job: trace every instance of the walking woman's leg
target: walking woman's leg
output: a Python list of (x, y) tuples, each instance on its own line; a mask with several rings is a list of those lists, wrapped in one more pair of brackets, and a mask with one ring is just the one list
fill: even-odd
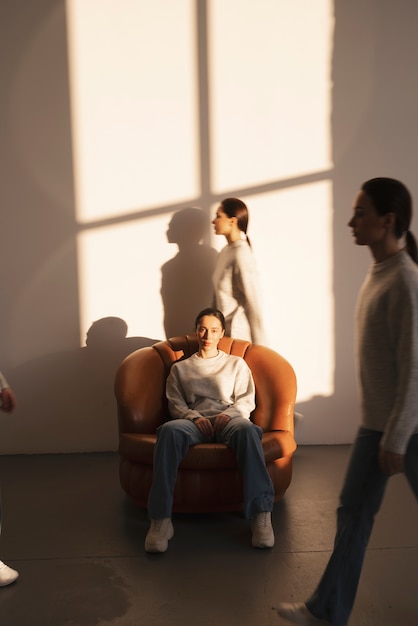
[(367, 546), (373, 526), (375, 516), (380, 508), (388, 478), (382, 474), (379, 467), (379, 445), (382, 433), (361, 428), (354, 443), (340, 499), (340, 505), (337, 511), (337, 528), (333, 552), (318, 587), (306, 604), (313, 615), (326, 620), (334, 626), (346, 626), (353, 606)]

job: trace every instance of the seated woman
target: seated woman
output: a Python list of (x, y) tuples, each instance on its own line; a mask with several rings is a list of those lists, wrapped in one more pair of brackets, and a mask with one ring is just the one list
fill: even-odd
[(258, 548), (269, 548), (274, 546), (274, 535), (271, 523), (271, 512), (273, 507), (274, 489), (266, 467), (261, 443), (262, 429), (250, 421), (250, 415), (255, 407), (255, 389), (251, 372), (245, 361), (240, 357), (226, 354), (218, 349), (218, 345), (225, 332), (225, 320), (223, 314), (215, 308), (207, 308), (198, 314), (195, 325), (199, 351), (187, 359), (173, 364), (167, 380), (166, 392), (171, 420), (159, 427), (154, 454), (154, 466), (153, 481), (148, 501), (148, 511), (151, 522), (145, 541), (145, 551), (150, 552), (165, 552), (174, 533), (171, 519), (173, 496), (177, 475), (178, 466), (192, 445), (214, 441), (226, 444), (234, 450), (243, 479), (245, 517), (252, 520), (252, 546)]

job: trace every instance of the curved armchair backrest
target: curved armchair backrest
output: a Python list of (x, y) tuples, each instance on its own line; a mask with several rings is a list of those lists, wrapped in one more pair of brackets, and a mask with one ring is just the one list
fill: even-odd
[[(115, 392), (118, 408), (119, 432), (153, 433), (168, 417), (167, 403), (165, 393), (166, 380), (172, 363), (178, 360), (187, 358), (197, 351), (198, 347), (195, 335), (185, 335), (156, 343), (151, 347), (145, 347), (134, 352), (124, 359), (117, 372), (115, 382)], [(229, 354), (240, 356), (246, 361), (252, 372), (256, 390), (256, 407), (251, 419), (265, 431), (281, 430), (294, 431), (294, 406), (296, 398), (296, 377), (292, 366), (280, 355), (267, 347), (228, 337), (223, 337), (219, 345), (220, 349)]]

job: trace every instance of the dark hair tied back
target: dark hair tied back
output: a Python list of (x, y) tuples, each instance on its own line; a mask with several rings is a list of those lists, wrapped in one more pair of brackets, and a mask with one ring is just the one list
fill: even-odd
[(368, 180), (364, 183), (361, 188), (370, 198), (378, 214), (382, 216), (392, 212), (395, 216), (395, 223), (394, 234), (399, 239), (406, 234), (406, 243), (407, 251), (415, 262), (418, 263), (418, 254), (416, 241), (414, 236), (409, 230), (412, 217), (412, 198), (410, 192), (404, 184), (396, 179), (384, 177), (379, 177)]
[(222, 209), (227, 216), (231, 218), (233, 217), (237, 218), (237, 223), (239, 230), (243, 232), (246, 236), (248, 244), (251, 246), (247, 233), (249, 217), (248, 209), (245, 203), (241, 200), (237, 198), (227, 198), (221, 201)]

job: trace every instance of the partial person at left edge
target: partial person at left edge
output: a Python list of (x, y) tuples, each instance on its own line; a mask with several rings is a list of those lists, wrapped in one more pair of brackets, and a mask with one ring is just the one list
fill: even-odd
[[(2, 372), (0, 370), (0, 406), (1, 410), (7, 413), (11, 413), (14, 411), (16, 404), (15, 394), (9, 386)], [(0, 561), (0, 587), (6, 586), (16, 581), (20, 573)], [(0, 531), (1, 529), (1, 498), (0, 500)]]

